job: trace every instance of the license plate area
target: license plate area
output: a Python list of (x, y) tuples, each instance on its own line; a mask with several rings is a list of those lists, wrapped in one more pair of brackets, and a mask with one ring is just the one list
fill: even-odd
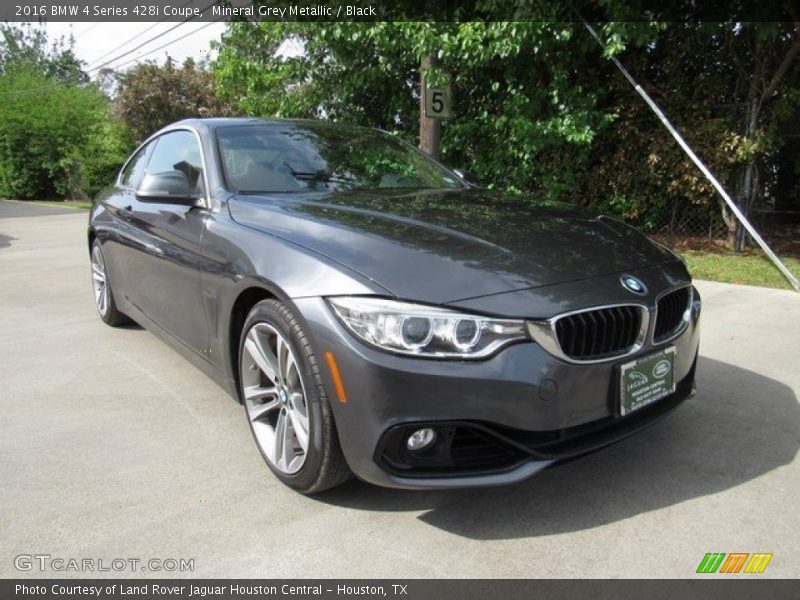
[(674, 393), (676, 387), (674, 368), (676, 348), (672, 346), (657, 352), (620, 365), (620, 415), (624, 416), (651, 404), (666, 396)]

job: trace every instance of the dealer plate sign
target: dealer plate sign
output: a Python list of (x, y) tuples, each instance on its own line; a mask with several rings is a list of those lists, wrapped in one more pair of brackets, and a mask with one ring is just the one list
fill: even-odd
[(674, 346), (665, 349), (657, 353), (646, 356), (622, 365), (620, 375), (620, 414), (625, 415), (635, 411), (673, 393), (675, 389), (674, 364), (676, 350)]

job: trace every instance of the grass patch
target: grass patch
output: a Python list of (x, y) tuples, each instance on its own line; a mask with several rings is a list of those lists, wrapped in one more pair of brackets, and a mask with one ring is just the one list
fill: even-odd
[(78, 209), (87, 210), (91, 209), (93, 202), (90, 200), (45, 200), (41, 201), (34, 201), (45, 205), (61, 207), (68, 207)]
[[(760, 254), (750, 253), (743, 254), (703, 252), (699, 251), (682, 251), (690, 272), (694, 278), (711, 280), (722, 282), (785, 289), (792, 289), (784, 277), (768, 258)], [(790, 257), (781, 259), (789, 270), (796, 276), (800, 276), (800, 259)]]

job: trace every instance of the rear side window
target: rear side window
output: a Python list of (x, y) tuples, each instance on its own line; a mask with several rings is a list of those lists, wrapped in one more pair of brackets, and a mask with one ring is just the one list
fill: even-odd
[(123, 170), (120, 182), (121, 186), (128, 188), (137, 189), (144, 175), (147, 162), (147, 157), (152, 149), (153, 143), (141, 148), (129, 161), (125, 166)]
[(153, 174), (176, 170), (183, 172), (187, 177), (192, 192), (202, 194), (204, 190), (203, 183), (203, 166), (201, 154), (197, 139), (191, 131), (175, 131), (164, 134), (158, 138), (147, 167), (147, 172)]

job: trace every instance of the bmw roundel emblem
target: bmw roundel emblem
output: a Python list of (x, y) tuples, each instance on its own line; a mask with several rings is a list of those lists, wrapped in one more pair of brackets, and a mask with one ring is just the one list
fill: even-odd
[(644, 283), (637, 278), (630, 275), (622, 275), (620, 280), (624, 288), (631, 292), (639, 295), (643, 295), (647, 293), (647, 289)]

